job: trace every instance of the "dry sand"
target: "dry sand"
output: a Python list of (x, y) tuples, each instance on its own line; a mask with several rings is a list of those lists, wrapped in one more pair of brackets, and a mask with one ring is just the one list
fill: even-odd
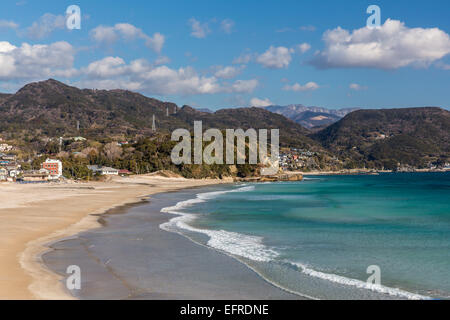
[(168, 178), (151, 175), (146, 175), (127, 178), (116, 177), (108, 182), (101, 182), (58, 184), (26, 185), (0, 183), (0, 299), (69, 299), (73, 298), (63, 289), (60, 276), (50, 271), (42, 264), (41, 255), (48, 250), (47, 244), (62, 238), (68, 237), (86, 229), (99, 227), (98, 215), (111, 208), (129, 203), (136, 202), (149, 195), (167, 191), (173, 191), (184, 188), (231, 182), (219, 180), (191, 180), (180, 178)]

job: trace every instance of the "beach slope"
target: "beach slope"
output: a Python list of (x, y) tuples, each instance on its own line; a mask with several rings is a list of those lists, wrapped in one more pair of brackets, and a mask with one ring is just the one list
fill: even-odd
[(42, 264), (41, 255), (48, 250), (47, 244), (62, 238), (68, 237), (88, 229), (98, 227), (98, 215), (114, 207), (136, 202), (149, 195), (169, 191), (174, 191), (184, 188), (195, 187), (230, 182), (221, 180), (192, 180), (181, 178), (168, 178), (155, 175), (146, 175), (126, 178), (116, 177), (107, 182), (73, 183), (32, 185), (10, 184), (0, 184), (0, 299), (71, 299), (62, 286), (58, 275), (46, 269)]

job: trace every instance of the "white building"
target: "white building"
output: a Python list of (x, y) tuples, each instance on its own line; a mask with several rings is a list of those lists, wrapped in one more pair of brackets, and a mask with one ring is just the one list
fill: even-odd
[(6, 181), (8, 177), (8, 171), (6, 169), (2, 168), (0, 168), (0, 181)]
[(60, 178), (62, 175), (63, 168), (62, 163), (60, 160), (46, 159), (46, 161), (45, 162), (41, 164), (41, 168), (44, 169), (48, 170), (51, 177), (56, 178)]
[(101, 166), (93, 165), (91, 165), (87, 167), (95, 173), (98, 173), (102, 175), (119, 175), (119, 170), (114, 168)]

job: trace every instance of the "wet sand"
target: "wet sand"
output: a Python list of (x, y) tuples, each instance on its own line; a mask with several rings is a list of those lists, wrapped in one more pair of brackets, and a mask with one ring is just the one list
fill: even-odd
[(47, 243), (76, 234), (82, 231), (100, 226), (96, 214), (100, 214), (114, 207), (139, 201), (142, 197), (161, 192), (178, 190), (184, 188), (221, 183), (225, 182), (218, 180), (191, 180), (179, 178), (167, 178), (151, 175), (126, 178), (116, 177), (108, 182), (75, 183), (67, 184), (22, 185), (4, 183), (0, 184), (0, 299), (74, 299), (64, 288), (61, 283), (61, 277), (43, 266), (41, 255), (48, 250)]
[(115, 209), (102, 216), (102, 228), (86, 231), (74, 238), (52, 244), (53, 250), (42, 256), (46, 265), (64, 278), (68, 265), (78, 265), (81, 269), (81, 290), (71, 290), (72, 295), (80, 299), (228, 299), (238, 300), (259, 299), (301, 299), (301, 297), (284, 291), (270, 284), (242, 263), (227, 255), (197, 244), (181, 235), (161, 230), (159, 226), (174, 216), (160, 212), (161, 208), (192, 197), (197, 191), (193, 190), (185, 190), (174, 193), (165, 193), (152, 196), (150, 202)]

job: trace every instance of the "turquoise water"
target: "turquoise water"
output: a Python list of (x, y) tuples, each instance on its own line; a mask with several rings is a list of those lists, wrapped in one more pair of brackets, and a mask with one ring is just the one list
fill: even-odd
[[(307, 177), (303, 182), (254, 184), (222, 187), (212, 191), (197, 194), (196, 198), (180, 203), (163, 211), (181, 215), (162, 225), (163, 229), (184, 233), (195, 240), (234, 256), (244, 262), (269, 281), (288, 290), (314, 298), (336, 299), (433, 298), (450, 298), (450, 266), (450, 173), (404, 173), (373, 176), (327, 176)], [(380, 268), (381, 286), (366, 285), (368, 277), (367, 268), (374, 265)]]

